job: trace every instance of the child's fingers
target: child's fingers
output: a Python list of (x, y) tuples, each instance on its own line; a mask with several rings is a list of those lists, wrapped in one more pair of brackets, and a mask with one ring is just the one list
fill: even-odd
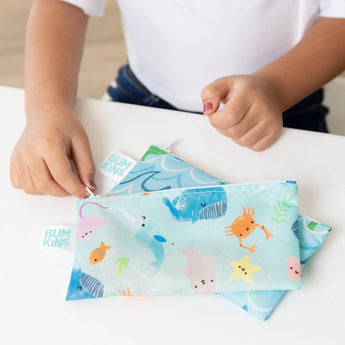
[(53, 154), (45, 157), (45, 161), (50, 172), (55, 181), (65, 190), (69, 193), (80, 199), (89, 197), (84, 185), (80, 181), (77, 176), (73, 173), (70, 162), (65, 152), (61, 149), (62, 150), (55, 150)]
[(229, 129), (219, 130), (218, 131), (225, 136), (229, 137), (230, 138), (237, 144), (241, 146), (250, 148), (263, 138), (265, 134), (263, 133), (262, 132), (258, 125), (255, 125), (255, 126), (249, 129), (244, 135), (237, 138), (232, 138), (230, 132), (229, 134)]
[[(259, 122), (253, 126), (241, 136), (236, 138), (232, 138), (234, 142), (241, 146), (250, 148), (252, 150), (257, 151), (261, 151), (266, 149), (276, 141), (279, 136), (280, 130), (269, 129), (264, 122)], [(219, 130), (220, 133), (226, 136), (231, 137), (228, 129), (223, 130)]]
[(262, 151), (273, 145), (274, 141), (275, 143), (279, 137), (280, 133), (281, 132), (276, 132), (278, 133), (270, 133), (265, 135), (264, 137), (251, 147), (252, 150), (257, 151)]
[(251, 148), (256, 144), (264, 137), (267, 135), (267, 129), (261, 121), (254, 126), (248, 130), (245, 134), (238, 138), (234, 140), (237, 144), (250, 148)]
[[(237, 140), (244, 136), (248, 132), (260, 123), (262, 120), (259, 114), (261, 114), (261, 111), (256, 109), (255, 105), (251, 104), (250, 103), (248, 110), (241, 110), (245, 112), (245, 114), (241, 119), (239, 122), (232, 126), (226, 127), (228, 128), (223, 128), (223, 131), (226, 131), (226, 135), (234, 140)], [(212, 121), (211, 118), (210, 121)]]
[(258, 122), (256, 119), (251, 119), (246, 116), (239, 122), (239, 123), (231, 127), (225, 128), (224, 131), (226, 131), (228, 137), (229, 137), (234, 140), (238, 140), (244, 136), (252, 129), (256, 126), (257, 126)]
[(21, 186), (22, 189), (28, 194), (42, 194), (42, 193), (38, 191), (33, 181), (30, 171), (29, 167), (23, 162), (18, 163), (18, 170), (20, 178)]
[(75, 164), (80, 179), (82, 183), (89, 187), (91, 190), (95, 190), (94, 178), (95, 168), (90, 147), (89, 142), (86, 136), (80, 136), (74, 139), (72, 143), (72, 158)]
[(36, 188), (40, 193), (47, 194), (54, 196), (60, 197), (68, 195), (67, 191), (55, 182), (45, 162), (42, 158), (38, 158), (31, 161), (30, 167), (29, 167), (33, 182)]
[(17, 170), (16, 166), (13, 160), (11, 160), (10, 165), (10, 176), (11, 182), (14, 187), (18, 189), (21, 188), (21, 184), (19, 176)]
[(252, 104), (251, 100), (240, 90), (233, 93), (233, 94), (225, 105), (223, 109), (218, 111), (211, 115), (209, 115), (209, 120), (212, 126), (213, 126), (217, 129), (226, 129), (230, 127), (233, 127), (240, 123), (244, 119), (245, 119), (247, 115), (251, 108)]
[(218, 79), (204, 87), (204, 88), (201, 92), (201, 98), (203, 105), (204, 115), (210, 115), (217, 111), (222, 101), (225, 103), (231, 91), (232, 83), (232, 79), (228, 77), (229, 78), (222, 78)]

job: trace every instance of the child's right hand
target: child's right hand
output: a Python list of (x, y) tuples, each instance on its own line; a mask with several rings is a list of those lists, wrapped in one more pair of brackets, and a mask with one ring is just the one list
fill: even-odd
[[(95, 187), (93, 180), (95, 168), (88, 139), (86, 133), (81, 124), (71, 111), (57, 112), (54, 114), (41, 114), (41, 116), (31, 116), (12, 153), (10, 167), (10, 174), (12, 183), (14, 187), (23, 189), (26, 193), (33, 194), (49, 194), (55, 196), (63, 196), (71, 194), (79, 198), (84, 198), (88, 196), (85, 186), (87, 186), (94, 191)], [(72, 160), (78, 173), (78, 177), (72, 170), (71, 162)]]

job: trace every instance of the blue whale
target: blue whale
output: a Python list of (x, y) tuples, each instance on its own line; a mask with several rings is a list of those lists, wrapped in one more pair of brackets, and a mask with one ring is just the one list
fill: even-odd
[(195, 188), (186, 190), (172, 201), (165, 197), (163, 197), (163, 202), (169, 209), (173, 218), (179, 221), (192, 221), (194, 224), (197, 220), (212, 219), (221, 217), (225, 215), (227, 208), (227, 196), (225, 190), (221, 187), (215, 187), (211, 188)]

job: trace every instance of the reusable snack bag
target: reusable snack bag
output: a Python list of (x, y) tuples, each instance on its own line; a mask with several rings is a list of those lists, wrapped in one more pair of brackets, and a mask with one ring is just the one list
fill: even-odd
[[(298, 289), (301, 283), (299, 265), (299, 243), (295, 233), (298, 203), (296, 182), (275, 182), (266, 183), (171, 189), (159, 191), (121, 195), (111, 198), (91, 198), (78, 201), (78, 224), (73, 269), (67, 299), (74, 299), (120, 295), (166, 295), (178, 293), (190, 294), (209, 293), (225, 293), (243, 291)], [(272, 218), (275, 214), (274, 207), (288, 199), (291, 200), (283, 222), (277, 224)], [(295, 270), (289, 269), (292, 264)]]
[[(221, 185), (225, 183), (206, 173), (200, 170), (188, 163), (156, 146), (152, 145), (145, 153), (141, 159), (127, 177), (121, 183), (116, 185), (107, 195), (116, 195), (133, 192), (143, 192), (151, 190), (155, 190), (186, 187), (196, 187), (211, 183)], [(228, 293), (222, 293), (218, 295), (230, 301), (262, 320), (266, 320), (270, 315), (286, 292), (285, 290), (273, 290), (271, 291), (259, 291)], [(319, 247), (331, 231), (331, 227), (328, 226), (308, 217), (299, 215), (297, 220), (294, 224), (294, 232), (299, 241), (301, 267), (303, 267), (311, 256)], [(278, 223), (284, 221), (284, 215), (289, 207), (289, 200), (284, 200), (283, 204), (277, 206), (273, 219)]]

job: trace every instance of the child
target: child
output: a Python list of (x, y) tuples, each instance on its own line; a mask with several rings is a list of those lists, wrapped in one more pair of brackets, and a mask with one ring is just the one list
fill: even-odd
[[(204, 113), (217, 130), (237, 143), (256, 151), (261, 151), (272, 145), (279, 136), (283, 125), (299, 128), (327, 131), (325, 122), (326, 108), (322, 106), (322, 86), (345, 69), (345, 0), (248, 0), (118, 0), (123, 20), (129, 65), (120, 69), (116, 87), (109, 87), (108, 92), (112, 100)], [(87, 136), (73, 110), (76, 95), (78, 74), (88, 15), (101, 15), (106, 0), (34, 0), (28, 24), (25, 56), (26, 126), (13, 152), (11, 159), (11, 179), (14, 186), (23, 189), (28, 193), (61, 196), (72, 194), (79, 198), (86, 197), (85, 185), (94, 190), (94, 165)], [(78, 176), (72, 172), (70, 160), (76, 165)], [(225, 106), (218, 110), (221, 103)]]

